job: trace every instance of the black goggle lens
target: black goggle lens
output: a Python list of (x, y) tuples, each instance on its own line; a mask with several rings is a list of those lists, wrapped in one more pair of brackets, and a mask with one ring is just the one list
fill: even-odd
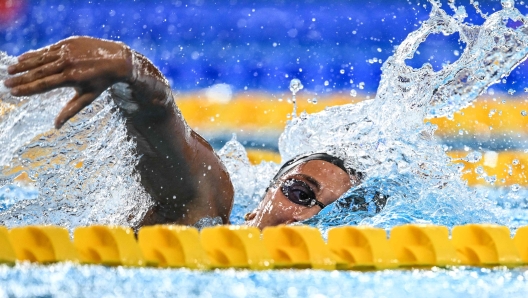
[(306, 206), (312, 206), (317, 205), (324, 209), (325, 205), (317, 200), (315, 194), (308, 184), (300, 180), (294, 179), (289, 179), (283, 183), (281, 189), (284, 195), (292, 202), (299, 205)]

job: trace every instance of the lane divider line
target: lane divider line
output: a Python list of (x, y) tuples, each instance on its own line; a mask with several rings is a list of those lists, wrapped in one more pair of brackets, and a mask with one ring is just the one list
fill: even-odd
[(325, 241), (317, 228), (306, 226), (279, 226), (266, 228), (261, 232), (258, 228), (245, 226), (220, 226), (204, 228), (200, 233), (195, 227), (171, 225), (159, 225), (143, 227), (138, 231), (137, 238), (132, 229), (127, 227), (98, 225), (76, 228), (71, 241), (67, 229), (56, 226), (24, 226), (10, 229), (0, 226), (0, 263), (13, 264), (26, 261), (44, 264), (67, 261), (84, 264), (99, 264), (107, 266), (185, 268), (202, 270), (230, 268), (260, 270), (290, 268), (299, 269), (308, 268), (322, 270), (371, 270), (442, 267), (455, 266), (473, 266), (482, 267), (503, 266), (512, 267), (528, 265), (528, 226), (519, 228), (512, 240), (509, 227), (486, 224), (471, 224), (453, 227), (450, 237), (448, 228), (444, 226), (415, 224), (392, 227), (389, 239), (385, 230), (377, 228), (360, 226), (348, 226), (332, 228), (328, 232), (328, 241)]

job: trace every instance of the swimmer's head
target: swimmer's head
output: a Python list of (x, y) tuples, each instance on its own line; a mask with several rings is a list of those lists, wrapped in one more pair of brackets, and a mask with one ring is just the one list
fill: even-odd
[(325, 207), (335, 201), (352, 187), (358, 185), (362, 179), (362, 175), (352, 169), (347, 169), (341, 159), (325, 153), (316, 153), (295, 158), (285, 163), (273, 179), (257, 209), (246, 215), (246, 224), (261, 228), (283, 224), (287, 224), (308, 219), (315, 215)]

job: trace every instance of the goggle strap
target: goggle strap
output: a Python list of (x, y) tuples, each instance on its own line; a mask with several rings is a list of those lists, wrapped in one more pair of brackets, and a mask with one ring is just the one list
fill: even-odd
[(322, 209), (323, 209), (327, 206), (325, 204), (321, 202), (316, 199), (314, 199), (313, 205), (317, 205), (318, 206)]

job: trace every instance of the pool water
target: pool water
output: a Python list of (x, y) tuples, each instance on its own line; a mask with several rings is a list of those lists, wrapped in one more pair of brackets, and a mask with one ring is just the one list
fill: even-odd
[[(528, 224), (526, 204), (527, 192), (523, 189), (469, 188), (461, 177), (463, 170), (460, 165), (452, 164), (443, 146), (434, 139), (435, 126), (423, 120), (434, 117), (453, 117), (454, 113), (469, 105), (488, 87), (508, 75), (528, 54), (528, 31), (523, 25), (512, 29), (504, 20), (527, 22), (510, 0), (502, 0), (503, 9), (489, 15), (482, 26), (465, 23), (465, 10), (450, 3), (454, 15), (448, 15), (434, 0), (431, 15), (396, 48), (394, 54), (383, 63), (381, 80), (375, 99), (355, 104), (328, 108), (317, 114), (293, 113), (279, 141), (279, 150), (283, 160), (308, 152), (328, 152), (342, 158), (347, 165), (365, 173), (367, 178), (336, 202), (305, 223), (320, 228), (324, 235), (330, 227), (346, 225), (370, 225), (387, 229), (406, 223), (428, 223), (452, 226), (468, 223), (497, 223), (509, 226), (514, 234), (516, 227)], [(5, 149), (0, 156), (0, 165), (4, 165), (0, 177), (0, 220), (7, 226), (35, 224), (56, 224), (69, 228), (96, 223), (134, 226), (151, 203), (133, 170), (138, 157), (133, 154), (135, 144), (127, 138), (123, 121), (106, 93), (60, 131), (52, 130), (52, 120), (60, 108), (72, 95), (71, 90), (62, 90), (21, 100), (0, 89), (4, 113), (0, 119), (0, 146)], [(524, 296), (528, 289), (525, 268), (473, 268), (469, 267), (410, 269), (364, 272), (348, 271), (290, 270), (257, 271), (237, 270), (192, 271), (185, 269), (166, 269), (89, 266), (65, 263), (43, 266), (34, 264), (0, 265), (0, 296), (195, 296), (202, 297), (263, 296), (305, 297), (344, 296), (433, 296)], [(250, 166), (244, 147), (234, 138), (218, 152), (230, 172), (236, 193), (233, 223), (241, 223), (242, 214), (254, 208), (278, 165), (271, 163)], [(436, 70), (428, 63), (416, 69), (405, 64), (429, 34), (451, 34), (458, 31), (466, 48), (457, 61)], [(388, 197), (387, 206), (380, 212), (376, 211), (372, 197), (378, 192)], [(13, 63), (14, 58), (0, 52), (0, 79), (5, 78), (5, 66)], [(368, 208), (353, 213), (349, 198), (361, 198)], [(463, 158), (470, 162), (478, 162), (482, 157), (476, 149)], [(479, 168), (479, 177), (491, 183), (495, 178)], [(22, 169), (28, 175), (23, 184), (16, 185)]]
[(301, 270), (283, 270), (261, 271), (238, 270), (192, 271), (187, 269), (115, 268), (88, 265), (82, 266), (67, 263), (44, 266), (28, 264), (20, 264), (15, 267), (0, 266), (0, 297), (158, 297), (176, 296), (181, 297), (525, 297), (528, 287), (526, 268), (507, 269), (503, 267), (490, 269), (466, 267), (398, 270), (375, 271), (370, 272)]

